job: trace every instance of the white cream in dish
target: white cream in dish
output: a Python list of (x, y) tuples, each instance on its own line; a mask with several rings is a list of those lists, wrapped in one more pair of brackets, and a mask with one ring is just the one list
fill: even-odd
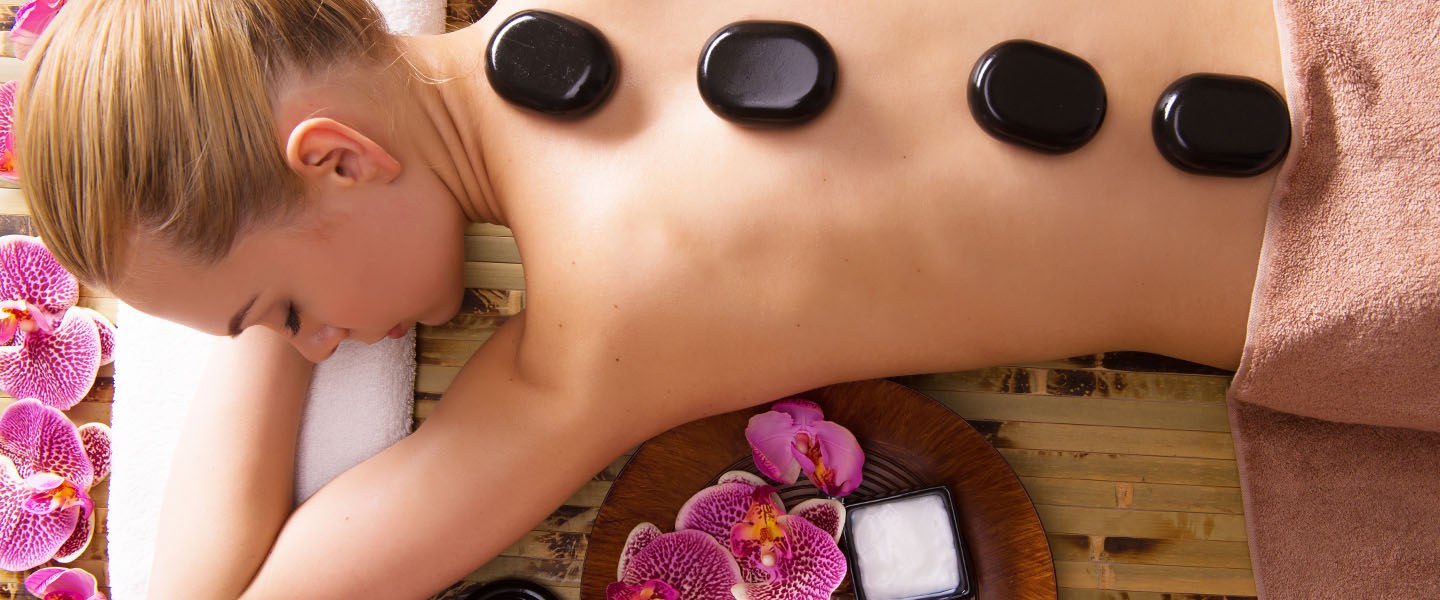
[(894, 501), (861, 506), (851, 509), (849, 534), (856, 557), (864, 597), (868, 600), (900, 600), (935, 596), (955, 591), (960, 584), (960, 566), (952, 520), (943, 497), (938, 494), (924, 494)]

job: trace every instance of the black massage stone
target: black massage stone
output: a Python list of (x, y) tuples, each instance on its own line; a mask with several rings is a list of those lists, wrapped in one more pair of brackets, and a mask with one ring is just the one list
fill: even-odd
[(1197, 174), (1242, 177), (1260, 174), (1277, 164), (1287, 153), (1291, 136), (1289, 112), (1284, 98), (1266, 83), (1252, 78), (1211, 74), (1194, 74), (1179, 79), (1165, 90), (1156, 105), (1152, 120), (1153, 137), (1162, 155), (1178, 168)]
[(601, 33), (585, 22), (560, 14), (537, 10), (526, 10), (514, 14), (499, 26), (487, 47), (486, 74), (490, 84), (502, 98), (514, 104), (558, 117), (580, 117), (596, 109), (607, 99), (616, 85), (618, 66), (613, 51)]
[(1095, 136), (1104, 119), (1107, 103), (1104, 85), (1095, 69), (1081, 58), (1056, 48), (1029, 40), (1012, 40), (998, 44), (985, 52), (972, 70), (968, 88), (969, 107), (982, 129), (999, 139), (1046, 153), (1065, 153), (1078, 149)]
[(538, 584), (527, 580), (511, 579), (491, 583), (464, 596), (462, 600), (556, 600), (556, 596), (546, 588)]
[(765, 127), (798, 125), (815, 118), (828, 106), (834, 96), (838, 64), (833, 50), (825, 39), (811, 28), (796, 23), (769, 21), (744, 21), (727, 25), (712, 36), (703, 48), (698, 69), (698, 83), (702, 98), (717, 115), (741, 125)]

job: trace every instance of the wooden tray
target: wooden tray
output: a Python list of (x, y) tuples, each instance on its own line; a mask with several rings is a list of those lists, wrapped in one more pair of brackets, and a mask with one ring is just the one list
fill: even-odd
[[(1048, 543), (1033, 504), (1008, 464), (972, 427), (938, 402), (890, 381), (873, 380), (831, 386), (798, 395), (821, 405), (827, 419), (845, 425), (856, 435), (866, 453), (865, 483), (846, 500), (857, 501), (908, 489), (949, 483), (973, 563), (978, 598), (1001, 600), (1055, 599), (1058, 593)], [(615, 580), (618, 555), (632, 527), (647, 520), (667, 532), (673, 530), (676, 512), (688, 498), (727, 470), (754, 470), (744, 432), (749, 417), (767, 409), (762, 406), (704, 419), (672, 429), (642, 445), (617, 477), (597, 515), (583, 566), (581, 598), (604, 599), (606, 585)], [(799, 484), (780, 488), (787, 507), (817, 493), (803, 478)], [(851, 598), (848, 579), (835, 597)]]

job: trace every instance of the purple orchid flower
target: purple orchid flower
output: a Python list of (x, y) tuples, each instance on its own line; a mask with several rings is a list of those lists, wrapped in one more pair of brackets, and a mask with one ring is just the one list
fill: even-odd
[(66, 0), (35, 0), (24, 5), (16, 12), (15, 23), (11, 30), (11, 43), (16, 57), (22, 59), (26, 57), (40, 35), (64, 5)]
[(727, 541), (740, 569), (742, 581), (730, 590), (735, 597), (756, 600), (826, 600), (846, 576), (847, 562), (837, 544), (844, 521), (844, 507), (838, 501), (827, 499), (806, 500), (795, 507), (795, 511), (787, 514), (774, 488), (749, 473), (736, 471), (723, 474), (716, 484), (695, 494), (678, 512), (676, 531), (703, 531), (718, 540)]
[(820, 491), (830, 497), (842, 497), (854, 491), (861, 484), (864, 455), (854, 435), (843, 426), (823, 419), (823, 413), (818, 405), (810, 401), (794, 398), (776, 402), (770, 411), (751, 417), (745, 433), (752, 450), (755, 464), (765, 476), (788, 484), (795, 483), (802, 470)]
[(0, 178), (13, 182), (18, 182), (18, 177), (13, 145), (13, 138), (12, 134), (15, 105), (15, 93), (18, 86), (18, 81), (7, 81), (0, 85)]
[(99, 592), (96, 580), (90, 573), (80, 569), (71, 569), (56, 567), (51, 567), (37, 571), (25, 579), (25, 587), (29, 593), (43, 600), (106, 600), (105, 596)]
[(640, 523), (631, 533), (622, 551), (617, 574), (619, 581), (607, 585), (607, 600), (733, 600), (731, 589), (741, 581), (739, 568), (729, 552), (713, 537), (696, 530), (663, 533), (652, 523)]
[(109, 430), (104, 424), (92, 423), (78, 429), (58, 410), (30, 398), (10, 404), (0, 416), (0, 538), (6, 542), (0, 549), (0, 570), (21, 571), (35, 567), (51, 559), (65, 564), (78, 557), (88, 545), (94, 528), (94, 504), (87, 492), (109, 472)]
[(99, 366), (113, 358), (115, 332), (113, 326), (97, 312), (84, 308), (71, 310), (78, 298), (79, 285), (37, 238), (19, 235), (0, 236), (0, 388), (15, 398), (36, 398), (51, 406), (65, 411), (81, 400), (93, 385)]

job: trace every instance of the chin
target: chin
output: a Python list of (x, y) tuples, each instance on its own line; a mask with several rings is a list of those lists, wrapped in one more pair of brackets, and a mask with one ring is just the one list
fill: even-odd
[(457, 294), (450, 294), (450, 299), (440, 306), (437, 307), (428, 314), (416, 320), (418, 323), (429, 326), (440, 326), (450, 321), (459, 313), (462, 306), (464, 290), (462, 287)]

